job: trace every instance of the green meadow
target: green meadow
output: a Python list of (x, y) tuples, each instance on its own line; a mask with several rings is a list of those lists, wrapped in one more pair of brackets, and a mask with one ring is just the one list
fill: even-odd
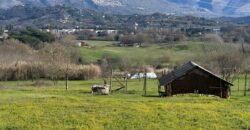
[[(51, 81), (39, 81), (34, 82), (28, 81), (16, 81), (0, 82), (0, 129), (20, 130), (33, 129), (43, 130), (50, 129), (56, 129), (61, 130), (65, 129), (84, 130), (143, 130), (188, 129), (213, 129), (222, 130), (235, 129), (250, 130), (250, 90), (245, 98), (243, 95), (243, 78), (240, 78), (240, 91), (238, 91), (237, 82), (233, 89), (230, 99), (223, 99), (214, 96), (187, 94), (189, 95), (180, 95), (164, 98), (157, 97), (157, 80), (149, 80), (147, 86), (147, 96), (142, 96), (143, 81), (135, 80), (129, 80), (128, 85), (128, 92), (120, 91), (107, 96), (97, 96), (91, 95), (90, 90), (91, 85), (96, 84), (102, 84), (102, 80), (74, 81), (69, 82), (70, 87), (68, 91), (65, 90), (63, 81), (59, 81), (55, 87)], [(118, 83), (114, 83), (114, 89), (119, 87)]]
[(176, 43), (149, 44), (145, 44), (144, 47), (139, 48), (133, 47), (120, 47), (116, 45), (114, 45), (118, 43), (107, 41), (85, 41), (90, 45), (97, 47), (95, 48), (88, 48), (82, 47), (81, 46), (80, 51), (85, 61), (89, 63), (94, 62), (105, 57), (118, 58), (126, 58), (132, 61), (141, 62), (141, 63), (150, 64), (161, 61), (170, 64), (170, 67), (174, 66), (173, 64), (177, 62), (185, 62), (189, 60), (195, 60), (195, 58), (203, 57), (213, 52), (237, 50), (241, 47), (239, 44), (219, 44), (188, 41)]
[[(235, 80), (230, 99), (224, 99), (214, 96), (189, 94), (163, 98), (158, 97), (157, 88), (158, 80), (148, 80), (147, 87), (147, 96), (143, 96), (143, 80), (128, 80), (128, 91), (121, 90), (106, 96), (95, 96), (90, 93), (91, 86), (95, 84), (100, 84), (104, 83), (101, 79), (81, 81), (69, 81), (69, 90), (65, 91), (64, 82), (60, 81), (55, 86), (51, 81), (45, 80), (33, 81), (12, 81), (0, 82), (0, 130), (45, 130), (49, 129), (62, 130), (66, 129), (79, 130), (154, 130), (205, 129), (228, 130), (232, 129), (243, 130), (250, 130), (250, 91), (248, 91), (247, 96), (243, 96), (244, 84), (244, 76), (240, 76), (239, 81)], [(161, 60), (169, 57), (169, 63), (173, 64), (177, 62), (188, 60), (192, 60), (196, 57), (202, 57), (213, 51), (236, 49), (241, 46), (234, 44), (225, 45), (212, 44), (206, 44), (198, 42), (189, 42), (174, 44), (149, 44), (141, 48), (129, 47), (122, 47), (114, 46), (112, 42), (104, 41), (86, 41), (95, 48), (89, 48), (81, 47), (80, 50), (85, 62), (90, 63), (94, 62), (106, 56), (114, 58), (127, 58), (131, 60), (143, 62), (145, 64), (154, 62), (154, 60)], [(114, 81), (113, 89), (119, 88), (119, 84)], [(238, 85), (240, 90), (238, 92)]]

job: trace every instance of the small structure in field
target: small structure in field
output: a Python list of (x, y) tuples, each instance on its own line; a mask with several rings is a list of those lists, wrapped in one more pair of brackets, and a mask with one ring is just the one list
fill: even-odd
[(91, 88), (93, 96), (94, 95), (109, 95), (110, 90), (110, 86), (108, 85), (93, 85)]
[[(130, 79), (135, 79), (144, 78), (145, 77), (145, 73), (137, 73), (133, 75), (133, 77), (132, 75)], [(148, 72), (150, 73), (146, 73), (146, 78), (151, 79), (156, 79), (157, 77), (157, 75), (153, 72)]]
[(4, 30), (3, 32), (0, 32), (0, 40), (3, 40), (8, 38), (9, 37), (8, 30)]
[[(230, 92), (230, 87), (234, 85), (228, 82), (206, 69), (195, 63), (190, 61), (190, 62), (175, 70), (163, 76), (159, 79), (159, 84), (158, 88), (160, 96), (170, 96), (178, 94), (192, 93), (205, 94), (218, 96), (222, 98), (229, 98)], [(161, 86), (164, 86), (165, 91), (161, 93)]]
[(85, 41), (81, 41), (75, 44), (79, 47), (89, 46), (88, 45)]

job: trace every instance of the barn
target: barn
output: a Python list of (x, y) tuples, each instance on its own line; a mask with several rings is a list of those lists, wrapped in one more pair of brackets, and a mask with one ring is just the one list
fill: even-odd
[[(222, 98), (229, 98), (230, 94), (230, 89), (233, 84), (232, 84), (227, 81), (226, 81), (210, 71), (195, 63), (191, 61), (183, 65), (182, 67), (178, 68), (167, 74), (162, 76), (159, 80), (159, 84), (158, 89), (160, 96), (170, 96), (179, 94), (194, 93), (212, 95), (218, 96)], [(161, 87), (164, 86), (164, 90), (162, 93)]]

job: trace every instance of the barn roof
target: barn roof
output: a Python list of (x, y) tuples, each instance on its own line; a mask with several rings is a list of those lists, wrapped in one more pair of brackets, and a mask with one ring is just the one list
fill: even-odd
[(219, 79), (225, 83), (232, 86), (232, 85), (234, 85), (229, 82), (221, 78), (217, 75), (208, 70), (203, 67), (199, 65), (194, 62), (191, 61), (185, 64), (181, 67), (171, 72), (166, 75), (165, 75), (159, 79), (159, 82), (161, 86), (164, 85), (168, 84), (177, 79), (185, 75), (189, 72), (193, 70), (194, 69), (198, 69), (202, 70), (210, 75), (214, 76), (215, 78)]

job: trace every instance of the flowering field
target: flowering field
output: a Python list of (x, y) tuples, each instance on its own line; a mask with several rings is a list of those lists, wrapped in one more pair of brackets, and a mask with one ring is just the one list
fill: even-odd
[[(90, 81), (69, 81), (70, 89), (66, 91), (62, 80), (55, 86), (49, 81), (32, 82), (28, 81), (0, 82), (0, 129), (68, 129), (119, 130), (125, 129), (129, 130), (136, 129), (142, 130), (149, 129), (149, 130), (182, 129), (250, 129), (250, 91), (247, 96), (243, 97), (243, 91), (233, 91), (231, 98), (227, 100), (212, 96), (188, 95), (182, 95), (166, 98), (161, 98), (157, 97), (157, 80), (149, 80), (147, 89), (148, 91), (147, 97), (143, 97), (142, 93), (143, 81), (133, 80), (128, 82), (128, 93), (121, 91), (108, 96), (94, 96), (89, 93), (91, 84), (101, 84), (102, 80), (92, 80)], [(114, 83), (114, 87), (118, 86)]]

